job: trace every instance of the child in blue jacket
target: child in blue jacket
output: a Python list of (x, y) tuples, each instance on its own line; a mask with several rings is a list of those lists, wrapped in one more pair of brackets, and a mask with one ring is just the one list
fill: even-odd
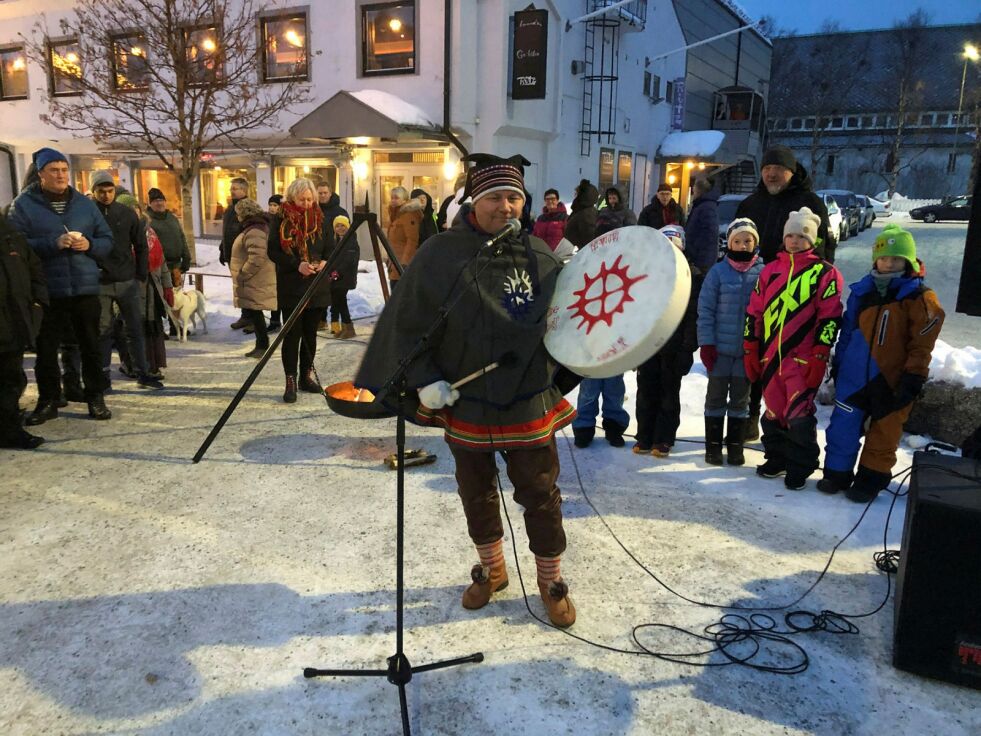
[(709, 377), (705, 406), (706, 463), (721, 466), (724, 424), (728, 413), (728, 433), (725, 438), (729, 465), (744, 465), (743, 446), (748, 423), (750, 386), (743, 364), (743, 330), (747, 305), (763, 265), (759, 257), (759, 236), (753, 220), (738, 217), (728, 227), (726, 257), (710, 269), (701, 288), (698, 304), (697, 333), (701, 359)]

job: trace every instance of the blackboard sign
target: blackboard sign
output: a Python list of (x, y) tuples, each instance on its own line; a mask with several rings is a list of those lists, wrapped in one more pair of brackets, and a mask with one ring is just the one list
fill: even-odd
[(528, 10), (516, 12), (513, 18), (512, 92), (511, 99), (545, 99), (548, 13), (546, 10)]

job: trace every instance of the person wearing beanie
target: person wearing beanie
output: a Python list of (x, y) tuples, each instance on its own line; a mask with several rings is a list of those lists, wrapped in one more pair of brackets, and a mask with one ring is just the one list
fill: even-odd
[(245, 357), (260, 358), (269, 346), (269, 342), (263, 310), (278, 310), (276, 268), (268, 254), (269, 218), (259, 203), (249, 197), (242, 197), (235, 203), (234, 212), (239, 221), (241, 227), (233, 242), (229, 257), (229, 267), (232, 281), (234, 304), (250, 322), (255, 336), (255, 347)]
[(438, 232), (436, 221), (436, 215), (433, 208), (431, 196), (424, 190), (420, 188), (415, 188), (410, 193), (410, 198), (418, 201), (423, 206), (422, 217), (419, 228), (419, 241), (420, 247), (427, 240)]
[(578, 249), (582, 248), (595, 238), (597, 212), (596, 205), (599, 198), (599, 190), (586, 179), (582, 179), (576, 187), (575, 194), (571, 207), (571, 213), (565, 227), (564, 237)]
[(350, 313), (347, 298), (348, 292), (356, 288), (360, 250), (356, 236), (352, 236), (346, 242), (342, 242), (350, 228), (350, 219), (344, 215), (339, 215), (334, 218), (332, 226), (335, 242), (335, 249), (341, 248), (341, 252), (330, 275), (331, 283), (331, 334), (338, 339), (350, 339), (357, 336)]
[(843, 281), (839, 271), (815, 252), (821, 220), (808, 207), (790, 213), (784, 228), (784, 247), (775, 260), (765, 266), (750, 297), (743, 336), (744, 366), (748, 379), (760, 382), (767, 409), (762, 421), (765, 463), (757, 467), (757, 474), (768, 479), (786, 475), (784, 482), (787, 489), (798, 490), (804, 487), (807, 479), (819, 465), (814, 398), (823, 381), (831, 349), (835, 342), (842, 314), (841, 294)]
[[(818, 484), (818, 489), (830, 494), (843, 490), (850, 500), (868, 503), (889, 484), (905, 422), (927, 378), (933, 349), (946, 317), (934, 291), (925, 285), (922, 264), (917, 258), (915, 242), (912, 234), (891, 223), (877, 235), (872, 251), (872, 269), (864, 278), (850, 285), (847, 306), (832, 366), (837, 399), (826, 434), (824, 477)], [(862, 435), (866, 437), (859, 456)]]
[[(440, 311), (448, 305), (443, 326), (431, 337), (423, 354), (406, 368), (405, 383), (413, 400), (406, 408), (411, 422), (442, 427), (454, 460), (458, 491), (479, 561), (470, 572), (471, 583), (462, 594), (462, 606), (479, 610), (508, 584), (503, 545), (503, 527), (497, 491), (497, 453), (503, 454), (516, 499), (524, 508), (525, 526), (537, 567), (539, 591), (550, 621), (561, 628), (573, 625), (576, 615), (560, 565), (566, 542), (557, 478), (560, 464), (554, 433), (571, 422), (576, 413), (555, 383), (559, 368), (544, 347), (546, 316), (562, 264), (545, 242), (524, 232), (503, 239), (499, 257), (482, 245), (520, 214), (525, 203), (524, 168), (529, 163), (521, 156), (503, 158), (487, 154), (472, 154), (465, 159), (472, 164), (462, 198), (471, 197), (472, 204), (464, 204), (451, 229), (438, 234), (421, 247), (380, 316), (355, 378), (355, 385), (378, 393), (429, 330)], [(457, 388), (450, 384), (497, 361), (500, 366)], [(378, 398), (390, 406), (397, 400), (390, 394)]]
[[(693, 274), (690, 293), (684, 314), (674, 332), (657, 353), (639, 366), (637, 370), (636, 418), (637, 422), (636, 443), (632, 449), (635, 454), (648, 454), (660, 458), (668, 457), (675, 443), (681, 420), (681, 388), (683, 379), (690, 371), (694, 363), (693, 353), (697, 348), (697, 306), (703, 277)], [(679, 225), (668, 225), (659, 230), (676, 247), (687, 255), (685, 230)]]
[(661, 183), (650, 203), (640, 213), (637, 224), (659, 229), (665, 226), (675, 224), (684, 227), (686, 220), (684, 213), (679, 204), (674, 200), (672, 187), (666, 183)]
[(119, 340), (120, 348), (121, 368), (132, 368), (139, 388), (162, 389), (163, 383), (149, 375), (143, 320), (143, 303), (148, 271), (148, 246), (145, 226), (132, 208), (116, 201), (116, 186), (112, 175), (108, 170), (93, 171), (89, 178), (93, 199), (113, 232), (113, 247), (109, 255), (100, 262), (102, 272), (100, 298), (101, 305), (100, 338), (103, 371), (108, 385), (112, 385), (110, 374), (115, 328), (114, 309), (118, 311), (125, 328), (125, 340)]
[(765, 265), (776, 258), (783, 239), (783, 226), (791, 212), (806, 206), (819, 218), (820, 223), (814, 244), (820, 256), (833, 263), (834, 256), (828, 236), (829, 220), (826, 207), (821, 197), (814, 192), (807, 171), (796, 159), (792, 151), (785, 146), (775, 145), (765, 151), (761, 161), (761, 179), (754, 192), (740, 203), (735, 214), (736, 218), (749, 218), (755, 223), (760, 235), (760, 255)]
[(705, 459), (708, 464), (722, 465), (723, 441), (726, 447), (728, 464), (740, 466), (745, 462), (743, 449), (749, 417), (750, 383), (743, 364), (743, 331), (746, 312), (752, 292), (763, 268), (759, 255), (759, 237), (754, 222), (746, 218), (737, 218), (730, 223), (726, 234), (727, 244), (724, 258), (709, 270), (700, 291), (697, 313), (697, 332), (701, 361), (709, 377), (704, 408), (706, 446)]
[(270, 215), (274, 215), (278, 214), (283, 200), (282, 194), (275, 194), (270, 196), (267, 203), (267, 213)]
[(36, 342), (35, 376), (38, 387), (38, 403), (27, 421), (28, 425), (38, 425), (57, 417), (62, 390), (62, 378), (57, 354), (63, 336), (69, 328), (73, 329), (80, 351), (84, 391), (82, 396), (88, 405), (89, 417), (105, 421), (112, 416), (102, 397), (107, 387), (103, 372), (99, 339), (101, 262), (108, 257), (113, 248), (113, 233), (96, 204), (69, 185), (69, 166), (65, 156), (52, 148), (42, 148), (34, 153), (33, 159), (39, 180), (21, 192), (11, 205), (9, 220), (11, 225), (22, 234), (43, 265), (50, 303), (44, 314)]

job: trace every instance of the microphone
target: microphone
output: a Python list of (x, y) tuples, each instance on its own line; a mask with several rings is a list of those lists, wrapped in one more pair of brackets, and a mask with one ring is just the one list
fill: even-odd
[(483, 243), (481, 249), (489, 249), (494, 251), (494, 255), (501, 254), (500, 243), (512, 236), (520, 233), (521, 229), (521, 224), (519, 220), (515, 218), (508, 219), (506, 226)]

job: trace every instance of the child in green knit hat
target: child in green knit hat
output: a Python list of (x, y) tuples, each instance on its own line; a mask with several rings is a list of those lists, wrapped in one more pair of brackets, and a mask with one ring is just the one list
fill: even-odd
[[(923, 283), (924, 268), (917, 258), (914, 235), (891, 223), (876, 238), (872, 252), (872, 271), (852, 286), (832, 366), (836, 387), (836, 403), (827, 432), (824, 477), (818, 484), (818, 489), (831, 494), (843, 489), (850, 500), (867, 503), (888, 486), (905, 422), (927, 378), (931, 355), (945, 316), (936, 294)], [(864, 433), (865, 441), (859, 460), (860, 439)], [(854, 473), (856, 458), (860, 461)]]

